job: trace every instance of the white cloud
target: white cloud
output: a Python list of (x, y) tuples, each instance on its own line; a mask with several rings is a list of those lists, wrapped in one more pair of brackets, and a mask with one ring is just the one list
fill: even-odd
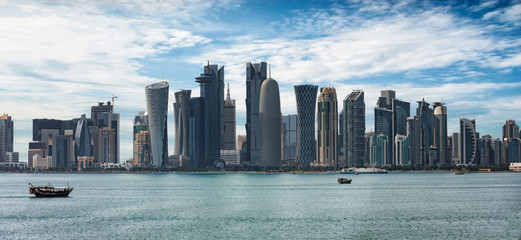
[(492, 19), (496, 19), (503, 22), (508, 22), (518, 26), (521, 25), (521, 2), (520, 4), (516, 4), (505, 8), (495, 10), (491, 12), (486, 13), (483, 17), (483, 19), (487, 20)]

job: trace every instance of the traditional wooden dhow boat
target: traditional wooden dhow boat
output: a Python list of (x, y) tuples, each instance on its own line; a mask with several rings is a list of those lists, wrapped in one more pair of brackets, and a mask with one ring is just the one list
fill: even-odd
[(343, 184), (350, 184), (352, 180), (353, 179), (347, 178), (339, 178), (337, 179), (338, 183)]
[(28, 184), (30, 185), (29, 190), (30, 194), (34, 194), (37, 197), (67, 197), (74, 188), (70, 188), (68, 184), (64, 187), (54, 187), (49, 183), (48, 185), (44, 186), (34, 186), (30, 183)]

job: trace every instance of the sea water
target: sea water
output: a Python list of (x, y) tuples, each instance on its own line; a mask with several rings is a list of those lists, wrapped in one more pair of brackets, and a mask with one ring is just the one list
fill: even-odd
[[(337, 184), (337, 177), (347, 176), (336, 174), (0, 174), (0, 239), (261, 239), (479, 239), (521, 239), (521, 173), (474, 173), (461, 175), (434, 173), (424, 174), (349, 175), (354, 181), (350, 184)], [(56, 186), (70, 185), (74, 189), (68, 198), (36, 198), (28, 192), (28, 183), (35, 185), (44, 185), (49, 182)]]

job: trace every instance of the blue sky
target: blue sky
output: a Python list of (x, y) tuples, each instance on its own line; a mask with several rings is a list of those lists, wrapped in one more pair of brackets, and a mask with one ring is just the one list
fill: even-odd
[(117, 95), (116, 112), (121, 113), (121, 160), (132, 157), (132, 118), (138, 111), (145, 110), (144, 86), (163, 79), (170, 81), (169, 146), (172, 155), (174, 140), (172, 104), (174, 90), (191, 88), (194, 97), (200, 95), (195, 79), (201, 72), (206, 61), (225, 66), (225, 80), (230, 83), (232, 97), (237, 101), (237, 132), (244, 135), (245, 111), (245, 62), (267, 61), (272, 66), (272, 77), (280, 83), (283, 115), (296, 113), (293, 85), (304, 83), (335, 87), (340, 100), (356, 88), (365, 90), (367, 131), (374, 128), (373, 110), (381, 89), (395, 89), (398, 98), (411, 102), (411, 113), (415, 114), (416, 102), (424, 97), (427, 102), (443, 101), (447, 104), (449, 134), (458, 130), (458, 117), (475, 118), (479, 133), (501, 138), (501, 127), (506, 119), (521, 120), (521, 1), (374, 1), (358, 0), (336, 1), (246, 1), (235, 0), (209, 1), (150, 0), (144, 1), (107, 0), (93, 1), (22, 1), (0, 0), (0, 111), (12, 115), (15, 122), (15, 148), (25, 162), (34, 118), (72, 119), (90, 111), (91, 102), (106, 101), (108, 96)]

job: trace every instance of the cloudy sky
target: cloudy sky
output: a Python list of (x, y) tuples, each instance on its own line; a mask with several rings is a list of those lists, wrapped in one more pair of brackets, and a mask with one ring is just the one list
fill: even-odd
[(32, 137), (32, 118), (73, 119), (84, 113), (90, 116), (90, 106), (96, 101), (107, 101), (112, 94), (117, 96), (115, 110), (121, 114), (121, 160), (132, 157), (132, 119), (137, 112), (145, 109), (144, 86), (163, 79), (170, 81), (169, 143), (171, 155), (173, 151), (173, 92), (179, 89), (192, 89), (193, 97), (200, 94), (194, 78), (202, 72), (205, 61), (225, 66), (225, 80), (231, 85), (231, 96), (237, 100), (237, 133), (245, 134), (245, 63), (265, 61), (272, 65), (272, 77), (280, 83), (283, 115), (296, 113), (293, 85), (305, 83), (336, 87), (340, 101), (355, 88), (365, 90), (367, 130), (374, 129), (374, 107), (381, 90), (390, 89), (397, 91), (397, 98), (411, 102), (411, 114), (415, 114), (417, 101), (423, 98), (428, 102), (443, 101), (447, 104), (449, 134), (458, 131), (458, 117), (475, 118), (479, 133), (501, 138), (501, 127), (506, 119), (521, 120), (521, 1), (385, 1), (353, 0), (341, 1), (215, 0), (143, 0), (139, 1), (109, 0), (85, 1), (53, 0), (46, 1), (0, 0), (0, 111), (11, 115), (15, 122), (15, 151), (20, 152), (21, 161), (26, 161), (28, 144)]

